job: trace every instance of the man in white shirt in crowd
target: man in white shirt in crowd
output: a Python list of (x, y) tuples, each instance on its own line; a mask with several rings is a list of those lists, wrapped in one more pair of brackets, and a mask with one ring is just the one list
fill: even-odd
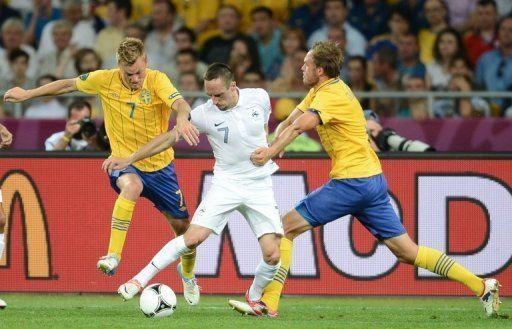
[[(56, 97), (52, 96), (46, 96), (40, 98), (33, 103), (30, 107), (28, 107), (24, 115), (24, 118), (39, 119), (65, 119), (67, 116), (67, 111), (66, 107), (61, 104)], [(45, 85), (57, 80), (56, 76), (50, 75), (43, 75), (37, 79), (37, 87)]]
[[(279, 244), (283, 229), (273, 191), (271, 175), (279, 168), (272, 160), (261, 167), (254, 166), (250, 160), (250, 154), (260, 146), (267, 145), (268, 121), (271, 110), (269, 94), (264, 89), (237, 89), (233, 72), (226, 64), (214, 63), (208, 67), (204, 77), (206, 94), (211, 98), (208, 102), (195, 108), (191, 113), (191, 123), (207, 136), (215, 157), (214, 175), (211, 188), (197, 209), (186, 233), (172, 240), (159, 251), (148, 265), (132, 279), (119, 287), (118, 292), (125, 300), (132, 298), (146, 286), (154, 276), (180, 257), (206, 240), (211, 233), (221, 234), (232, 212), (237, 210), (244, 216), (258, 240), (264, 257), (256, 268), (254, 281), (246, 293), (246, 299), (255, 314), (262, 315), (267, 313), (265, 304), (260, 301), (263, 290), (272, 280), (280, 266)], [(127, 158), (108, 158), (103, 165), (103, 169), (107, 171), (122, 169), (134, 162), (158, 153), (178, 142), (176, 131), (172, 130), (154, 139)]]
[(68, 108), (68, 120), (66, 123), (64, 131), (57, 132), (51, 135), (45, 142), (45, 151), (80, 151), (86, 149), (88, 145), (87, 140), (82, 135), (81, 129), (82, 127), (81, 123), (83, 119), (90, 119), (91, 115), (91, 106), (87, 101), (79, 100), (75, 100)]

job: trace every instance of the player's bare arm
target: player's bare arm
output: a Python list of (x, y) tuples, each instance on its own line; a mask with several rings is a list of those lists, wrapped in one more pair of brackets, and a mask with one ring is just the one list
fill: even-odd
[[(281, 133), (297, 119), (303, 112), (296, 108), (289, 116), (278, 125), (274, 133), (274, 139), (273, 143), (275, 143), (278, 139)], [(281, 158), (284, 154), (284, 149), (279, 152), (279, 157)]]
[(318, 115), (309, 111), (301, 114), (287, 127), (283, 129), (279, 136), (270, 147), (260, 147), (253, 152), (251, 156), (251, 161), (258, 166), (262, 166), (271, 159), (278, 155), (288, 145), (296, 138), (305, 131), (309, 130), (321, 123)]
[(0, 148), (8, 148), (11, 144), (13, 140), (12, 134), (10, 133), (6, 127), (1, 124), (0, 125)]
[(136, 162), (160, 153), (165, 150), (175, 145), (179, 139), (179, 135), (176, 129), (172, 130), (158, 136), (150, 141), (128, 157), (110, 157), (104, 161), (102, 165), (102, 169), (110, 174), (114, 170), (121, 170)]
[(58, 80), (43, 86), (37, 87), (39, 88), (25, 90), (25, 89), (19, 87), (15, 87), (8, 90), (4, 95), (4, 101), (7, 102), (17, 103), (37, 97), (51, 95), (56, 95), (68, 93), (78, 90), (76, 84), (76, 77), (71, 79), (66, 79)]
[(199, 142), (199, 132), (195, 126), (191, 124), (189, 120), (190, 114), (191, 109), (187, 102), (183, 99), (178, 99), (172, 104), (172, 108), (177, 114), (176, 122), (177, 120), (176, 128), (179, 135), (190, 145), (197, 145)]

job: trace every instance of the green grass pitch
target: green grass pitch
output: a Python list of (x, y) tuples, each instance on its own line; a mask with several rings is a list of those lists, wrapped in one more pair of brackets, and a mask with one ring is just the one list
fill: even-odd
[(501, 318), (486, 318), (480, 304), (476, 298), (370, 297), (324, 297), (290, 296), (283, 298), (280, 317), (276, 319), (242, 316), (229, 308), (227, 301), (231, 298), (242, 300), (243, 296), (202, 296), (201, 303), (194, 307), (188, 306), (182, 296), (178, 297), (177, 309), (171, 318), (155, 319), (145, 318), (138, 308), (138, 299), (123, 303), (119, 296), (94, 294), (79, 295), (69, 294), (5, 294), (0, 295), (8, 304), (7, 308), (0, 311), (0, 328), (157, 328), (199, 328), (203, 329), (218, 328), (254, 329), (259, 328), (306, 328), (310, 329), (323, 328), (463, 328), (512, 328), (512, 320), (506, 315), (512, 311), (512, 299), (503, 299)]

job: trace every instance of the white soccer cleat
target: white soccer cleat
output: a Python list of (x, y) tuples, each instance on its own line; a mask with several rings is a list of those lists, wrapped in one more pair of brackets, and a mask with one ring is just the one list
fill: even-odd
[(97, 264), (97, 268), (105, 274), (109, 276), (110, 276), (114, 275), (119, 264), (119, 260), (116, 254), (108, 254), (108, 255), (101, 257)]
[(257, 316), (252, 308), (247, 303), (236, 300), (229, 300), (228, 302), (232, 309), (242, 314), (243, 315), (250, 315)]
[(0, 300), (0, 309), (5, 309), (7, 306), (6, 302), (1, 299)]
[(136, 280), (132, 279), (127, 282), (119, 287), (117, 292), (120, 294), (125, 301), (132, 299), (136, 295), (143, 290), (143, 286)]
[(484, 291), (480, 299), (482, 303), (487, 316), (489, 317), (498, 315), (499, 309), (501, 303), (499, 297), (499, 287), (501, 286), (496, 279), (483, 279), (484, 287)]
[(188, 304), (193, 306), (198, 304), (200, 299), (200, 288), (197, 283), (197, 279), (194, 277), (189, 279), (184, 277), (182, 273), (181, 263), (179, 263), (177, 267), (177, 271), (181, 279), (182, 279), (184, 291), (183, 290), (184, 297)]

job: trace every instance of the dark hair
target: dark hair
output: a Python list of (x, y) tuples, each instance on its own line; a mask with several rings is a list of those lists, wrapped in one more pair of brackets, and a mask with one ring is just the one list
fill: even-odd
[(227, 8), (233, 10), (238, 18), (239, 19), (241, 19), (241, 14), (239, 10), (236, 6), (229, 4), (221, 4), (218, 9), (216, 14), (218, 15), (219, 12), (223, 9)]
[(325, 75), (330, 78), (334, 78), (339, 76), (341, 67), (343, 63), (343, 57), (341, 51), (337, 45), (332, 41), (322, 41), (315, 44), (311, 50), (313, 61), (316, 67), (323, 68)]
[(358, 62), (360, 63), (365, 71), (366, 73), (367, 71), (367, 61), (365, 57), (360, 55), (356, 55), (349, 58), (347, 63), (349, 63), (353, 61)]
[(496, 0), (480, 0), (477, 2), (477, 6), (486, 6), (490, 5), (494, 7), (495, 10), (497, 10), (497, 5), (495, 1)]
[[(165, 4), (168, 10), (168, 13), (170, 13), (174, 15), (176, 14), (176, 7), (172, 1), (170, 0), (156, 0), (152, 2), (154, 3), (152, 4), (160, 3)], [(129, 2), (128, 0), (127, 2)]]
[(450, 34), (454, 36), (456, 40), (457, 48), (456, 52), (453, 57), (463, 57), (465, 52), (465, 47), (460, 34), (458, 31), (451, 27), (447, 27), (439, 32), (436, 37), (434, 45), (433, 53), (434, 57), (437, 61), (441, 61), (441, 55), (439, 50), (439, 46), (440, 40), (443, 35)]
[(283, 42), (284, 39), (288, 37), (289, 34), (294, 34), (298, 36), (299, 40), (299, 49), (308, 51), (307, 50), (307, 42), (304, 33), (301, 28), (293, 27), (286, 27), (283, 31), (280, 42), (280, 47), (282, 51), (284, 51)]
[(399, 16), (407, 22), (409, 26), (409, 30), (411, 30), (413, 26), (412, 18), (410, 13), (406, 10), (403, 8), (399, 7), (395, 7), (390, 10), (388, 18), (388, 21), (390, 21), (394, 15), (398, 15)]
[(185, 34), (188, 36), (192, 43), (195, 43), (196, 41), (196, 33), (191, 29), (185, 26), (184, 26), (180, 28), (173, 33), (174, 37), (178, 34)]
[(396, 54), (396, 53), (392, 48), (388, 47), (384, 47), (374, 52), (377, 57), (378, 62), (387, 64), (391, 66), (392, 68), (396, 69), (398, 65), (398, 60)]
[(131, 1), (123, 0), (108, 0), (107, 3), (113, 3), (115, 6), (117, 10), (123, 10), (127, 18), (130, 18), (132, 13), (132, 6)]
[(347, 0), (325, 0), (325, 4), (329, 2), (339, 2), (346, 8), (348, 7)]
[(88, 108), (90, 113), (92, 113), (92, 107), (90, 103), (84, 100), (78, 99), (76, 100), (74, 100), (68, 107), (68, 119), (71, 115), (71, 113), (73, 109), (79, 109), (85, 107), (87, 107)]
[(94, 55), (96, 60), (98, 63), (98, 69), (101, 68), (102, 64), (102, 60), (98, 53), (93, 49), (91, 48), (80, 48), (75, 55), (75, 60), (74, 65), (77, 73), (79, 74), (88, 73), (88, 72), (83, 71), (81, 67), (80, 67), (82, 59), (86, 56), (90, 54)]
[(13, 62), (20, 57), (24, 57), (27, 61), (29, 60), (30, 56), (28, 53), (23, 50), (19, 48), (15, 48), (17, 49), (13, 49), (8, 55), (8, 60), (11, 64)]
[(36, 81), (38, 86), (42, 86), (41, 85), (42, 80), (51, 80), (53, 82), (58, 80), (56, 76), (49, 74), (44, 74), (46, 75), (39, 76)]
[(248, 70), (244, 72), (243, 76), (247, 75), (248, 74), (255, 74), (259, 76), (262, 80), (265, 80), (265, 77), (263, 73), (260, 69), (253, 68), (249, 68)]
[(266, 14), (269, 18), (273, 18), (273, 12), (269, 7), (263, 6), (257, 6), (251, 10), (250, 16), (252, 17), (254, 15), (258, 13), (262, 13)]
[(192, 49), (182, 49), (176, 53), (175, 58), (182, 55), (189, 55), (196, 61), (200, 60), (199, 59), (199, 55), (198, 52)]
[(216, 62), (209, 65), (206, 72), (205, 72), (203, 80), (207, 81), (211, 81), (216, 79), (220, 79), (224, 81), (225, 82), (227, 86), (233, 81), (234, 81), (234, 74), (230, 67), (228, 65), (221, 63)]
[(183, 78), (185, 76), (189, 75), (193, 76), (195, 80), (199, 87), (202, 87), (203, 83), (199, 75), (194, 72), (185, 72), (180, 75), (179, 79)]

